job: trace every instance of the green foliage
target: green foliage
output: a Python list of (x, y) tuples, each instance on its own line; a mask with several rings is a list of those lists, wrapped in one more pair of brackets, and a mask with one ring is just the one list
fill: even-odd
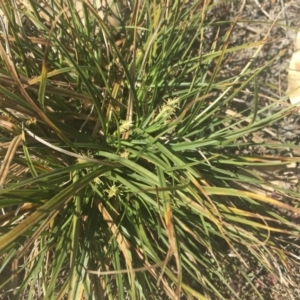
[[(243, 188), (245, 183), (275, 188), (258, 175), (252, 177), (250, 167), (287, 164), (297, 160), (289, 157), (235, 155), (236, 149), (244, 149), (254, 144), (242, 138), (282, 118), (291, 108), (286, 108), (263, 119), (257, 118), (265, 109), (259, 110), (255, 91), (253, 108), (237, 117), (228, 113), (233, 98), (251, 83), (258, 84), (256, 78), (272, 61), (255, 70), (247, 61), (244, 69), (234, 77), (226, 80), (219, 77), (225, 56), (249, 47), (262, 46), (263, 42), (229, 48), (229, 37), (234, 23), (223, 23), (227, 30), (219, 46), (203, 38), (206, 28), (213, 25), (206, 18), (206, 11), (212, 7), (173, 1), (167, 8), (162, 1), (145, 1), (133, 7), (130, 19), (116, 34), (97, 14), (90, 5), (84, 5), (85, 27), (78, 13), (70, 5), (68, 11), (62, 11), (61, 1), (51, 1), (61, 14), (48, 13), (49, 22), (41, 18), (39, 2), (31, 0), (23, 7), (16, 7), (13, 0), (9, 0), (2, 8), (8, 20), (8, 34), (1, 34), (0, 89), (1, 113), (1, 176), (0, 205), (2, 209), (0, 247), (2, 258), (1, 277), (12, 264), (13, 272), (1, 281), (0, 288), (8, 290), (12, 278), (14, 299), (127, 299), (159, 299), (159, 292), (169, 299), (224, 299), (229, 296), (243, 299), (229, 282), (232, 274), (239, 274), (253, 294), (262, 299), (262, 295), (252, 281), (253, 275), (246, 271), (250, 262), (279, 279), (281, 274), (274, 261), (280, 259), (287, 268), (296, 259), (278, 243), (287, 234), (291, 237), (299, 235), (299, 228), (281, 211), (299, 213), (296, 193), (283, 188), (279, 189), (280, 194), (293, 200), (290, 204), (274, 199), (269, 194)], [(22, 14), (26, 17), (27, 26), (19, 26)], [(270, 148), (277, 145), (263, 145)]]

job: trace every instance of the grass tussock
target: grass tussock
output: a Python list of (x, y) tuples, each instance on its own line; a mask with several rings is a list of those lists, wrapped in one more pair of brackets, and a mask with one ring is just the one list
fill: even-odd
[[(250, 60), (238, 74), (225, 79), (220, 75), (225, 57), (254, 46), (253, 61), (266, 41), (238, 46), (230, 46), (230, 35), (237, 21), (223, 22), (224, 35), (219, 43), (205, 39), (205, 30), (210, 26), (218, 39), (218, 25), (211, 24), (207, 14), (214, 6), (206, 1), (182, 2), (136, 1), (126, 18), (120, 9), (110, 17), (118, 20), (117, 25), (97, 12), (97, 8), (83, 0), (80, 12), (70, 1), (50, 1), (47, 8), (39, 1), (29, 0), (23, 3), (12, 0), (5, 0), (1, 8), (6, 18), (1, 22), (0, 65), (0, 152), (2, 163), (0, 173), (0, 204), (2, 212), (0, 217), (1, 291), (14, 299), (171, 299), (246, 299), (245, 294), (263, 300), (252, 270), (260, 269), (286, 288), (293, 283), (281, 269), (293, 270), (292, 265), (300, 262), (287, 250), (285, 236), (289, 237), (289, 246), (295, 243), (300, 229), (289, 216), (299, 213), (297, 192), (279, 187), (254, 172), (252, 168), (285, 165), (296, 162), (296, 158), (274, 155), (267, 156), (244, 154), (242, 150), (254, 145), (248, 136), (279, 120), (291, 110), (281, 98), (263, 109), (258, 106), (257, 78), (273, 61), (267, 61), (258, 68), (253, 68)], [(250, 85), (254, 86), (253, 105), (246, 112), (232, 114), (232, 99)], [(283, 109), (264, 118), (258, 116), (274, 107), (283, 103)], [(235, 281), (237, 277), (245, 284), (241, 289)], [(276, 149), (276, 144), (263, 144), (270, 149)], [(268, 190), (276, 190), (276, 197)], [(287, 201), (279, 200), (278, 194)]]

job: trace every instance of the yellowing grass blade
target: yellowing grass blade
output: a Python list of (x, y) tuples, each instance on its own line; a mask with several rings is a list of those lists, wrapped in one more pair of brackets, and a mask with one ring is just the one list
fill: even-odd
[(22, 135), (19, 135), (15, 137), (14, 138), (9, 146), (9, 147), (6, 154), (0, 169), (0, 187), (2, 187), (9, 170), (10, 165), (13, 158), (15, 154), (17, 148), (21, 142), (22, 140)]

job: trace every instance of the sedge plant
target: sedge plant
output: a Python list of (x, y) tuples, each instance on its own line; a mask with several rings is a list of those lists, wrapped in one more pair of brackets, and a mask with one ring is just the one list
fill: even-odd
[[(7, 0), (1, 8), (6, 21), (1, 22), (0, 100), (1, 104), (0, 127), (0, 151), (2, 163), (0, 173), (0, 235), (0, 290), (3, 295), (15, 299), (245, 299), (246, 294), (262, 300), (264, 296), (254, 281), (256, 268), (271, 275), (287, 290), (292, 283), (282, 270), (299, 263), (291, 251), (284, 247), (287, 237), (290, 244), (296, 243), (299, 227), (287, 216), (299, 212), (297, 193), (291, 189), (279, 188), (251, 171), (251, 167), (264, 167), (290, 164), (298, 159), (282, 155), (251, 155), (240, 150), (250, 147), (261, 147), (246, 137), (283, 118), (292, 108), (283, 105), (281, 110), (262, 118), (260, 114), (285, 100), (278, 98), (262, 109), (258, 104), (259, 77), (273, 62), (269, 61), (258, 67), (253, 67), (252, 60), (247, 61), (238, 74), (224, 79), (220, 75), (226, 56), (253, 47), (253, 60), (264, 45), (264, 40), (245, 45), (231, 46), (228, 40), (238, 19), (222, 24), (212, 24), (206, 14), (214, 6), (207, 1), (133, 1), (128, 18), (115, 27), (101, 18), (92, 3), (83, 0), (80, 15), (70, 0), (50, 0), (47, 10), (40, 1), (30, 0), (23, 2)], [(252, 105), (244, 112), (231, 115), (233, 99), (250, 85), (253, 93)], [(216, 29), (221, 25), (226, 29), (220, 43), (205, 38), (205, 31), (209, 26)], [(280, 201), (262, 189), (268, 186), (289, 201)], [(244, 288), (237, 290), (233, 280), (237, 275)], [(280, 145), (263, 143), (265, 148), (274, 149)]]

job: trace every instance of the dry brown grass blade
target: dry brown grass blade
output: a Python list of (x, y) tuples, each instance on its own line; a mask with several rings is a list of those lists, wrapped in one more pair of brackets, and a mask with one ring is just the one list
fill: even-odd
[[(121, 274), (125, 274), (130, 272), (130, 269), (121, 269), (123, 270), (113, 271), (98, 271), (88, 270), (88, 273), (92, 274), (101, 275), (112, 275)], [(152, 269), (154, 269), (162, 266), (165, 262), (166, 261), (162, 261), (152, 265), (148, 264), (146, 265), (148, 266), (137, 268), (133, 268), (132, 271), (135, 272), (140, 272), (149, 271)]]
[(251, 198), (270, 205), (293, 212), (296, 214), (300, 214), (300, 208), (295, 207), (272, 198), (270, 196), (257, 194), (256, 192), (250, 192), (247, 186), (245, 186), (240, 183), (238, 183), (240, 187), (237, 189), (233, 189), (229, 188), (225, 189), (220, 188), (215, 188), (211, 193), (207, 191), (210, 194), (227, 196), (230, 195)]
[(3, 187), (4, 182), (7, 176), (9, 169), (11, 163), (16, 151), (22, 140), (22, 135), (17, 135), (19, 136), (14, 137), (10, 144), (5, 156), (3, 162), (1, 166), (0, 173), (0, 187)]
[[(165, 218), (161, 218), (162, 223), (167, 233), (169, 242), (169, 249), (167, 253), (167, 255), (163, 263), (162, 270), (160, 275), (157, 280), (157, 286), (159, 286), (163, 276), (165, 270), (168, 263), (172, 256), (173, 254), (176, 262), (177, 272), (177, 282), (176, 297), (173, 299), (180, 299), (181, 285), (181, 266), (179, 256), (179, 254), (176, 242), (173, 221), (173, 217), (171, 203), (168, 192), (165, 195), (167, 199), (167, 203), (165, 208), (164, 217)], [(159, 206), (158, 195), (158, 189), (156, 189), (157, 201)]]
[[(6, 65), (8, 71), (11, 75), (15, 83), (17, 84), (18, 88), (23, 96), (26, 100), (32, 107), (33, 111), (35, 111), (40, 118), (51, 128), (55, 131), (58, 136), (68, 145), (73, 149), (73, 145), (66, 136), (62, 133), (60, 129), (58, 129), (46, 115), (29, 95), (25, 89), (24, 86), (20, 80), (14, 64), (10, 57), (9, 56), (6, 52), (1, 43), (0, 44), (0, 53)], [(9, 45), (9, 43), (6, 44)], [(9, 51), (10, 53), (10, 48)]]
[[(210, 216), (208, 217), (212, 220), (214, 220), (214, 223), (222, 234), (222, 236), (226, 242), (227, 242), (230, 247), (236, 254), (239, 258), (242, 263), (243, 261), (244, 265), (246, 265), (245, 261), (231, 243), (229, 239), (227, 237), (223, 227), (223, 220), (222, 215), (212, 200), (209, 196), (209, 193), (206, 192), (204, 187), (194, 178), (191, 179), (193, 183), (205, 197), (209, 202), (211, 206), (211, 207), (207, 212)], [(206, 186), (210, 186), (211, 185), (204, 180), (200, 180), (202, 181), (200, 182)], [(213, 216), (215, 214), (217, 217)]]
[[(93, 104), (92, 98), (88, 95), (82, 94), (77, 92), (73, 90), (75, 88), (72, 84), (61, 81), (54, 80), (50, 79), (54, 74), (55, 76), (55, 71), (49, 71), (48, 74), (48, 79), (51, 84), (52, 85), (46, 87), (47, 92), (62, 96), (62, 97), (75, 98), (88, 104)], [(19, 80), (23, 85), (26, 90), (28, 88), (35, 91), (39, 88), (42, 77), (38, 76), (29, 79), (24, 76), (20, 76)], [(4, 86), (8, 87), (15, 92), (17, 85), (12, 77), (6, 76), (0, 73), (0, 83)], [(20, 111), (24, 110), (25, 115), (33, 116), (33, 111), (25, 110), (22, 106), (17, 106), (16, 110)], [(10, 107), (10, 102), (4, 98), (0, 98), (0, 102), (1, 106), (6, 107)], [(15, 108), (15, 102), (14, 105)]]
[[(145, 266), (146, 267), (134, 268), (131, 270), (134, 272), (143, 272), (148, 271), (157, 281), (159, 277), (155, 269), (158, 268), (162, 267), (165, 263), (166, 260), (164, 260), (152, 265), (146, 261), (144, 262)], [(125, 274), (130, 272), (130, 270), (128, 269), (121, 269), (123, 270), (113, 271), (98, 271), (88, 270), (88, 273), (93, 274), (95, 274), (99, 276), (102, 275), (106, 275)], [(171, 299), (175, 299), (176, 297), (173, 290), (172, 289), (166, 280), (162, 278), (161, 281), (161, 286), (166, 293), (170, 298)], [(143, 258), (142, 254), (136, 250), (137, 254), (142, 260)]]
[(34, 243), (36, 240), (45, 230), (49, 225), (49, 223), (61, 212), (58, 210), (53, 210), (49, 215), (43, 223), (35, 230), (33, 235), (29, 238), (19, 250), (12, 264), (12, 287), (15, 293), (16, 290), (17, 292), (18, 275), (17, 270), (18, 272), (19, 260)]
[(12, 264), (12, 279), (11, 277), (12, 283), (12, 287), (14, 291), (14, 295), (17, 291), (18, 277), (19, 261), (21, 257), (25, 255), (26, 251), (33, 245), (36, 240), (45, 230), (49, 225), (50, 222), (59, 214), (59, 210), (56, 210), (51, 212), (44, 222), (36, 229), (34, 233), (24, 244), (19, 250)]
[(98, 202), (98, 208), (105, 221), (107, 222), (108, 226), (112, 232), (115, 237), (118, 244), (122, 252), (127, 264), (129, 268), (129, 272), (131, 277), (131, 282), (133, 295), (135, 295), (135, 285), (134, 274), (131, 259), (128, 254), (129, 244), (127, 240), (122, 236), (117, 227), (113, 219), (101, 202)]
[[(259, 178), (260, 182), (264, 182), (267, 184), (254, 184), (249, 182), (240, 184), (241, 183), (233, 183), (235, 184), (246, 187), (248, 191), (251, 191), (261, 195), (271, 194), (275, 191), (276, 193), (276, 187), (287, 190), (292, 188), (293, 186), (297, 186), (298, 182), (296, 163), (287, 165), (265, 166), (259, 166), (251, 168), (248, 168), (249, 173), (246, 170), (240, 169), (237, 174), (250, 177), (251, 179), (255, 179)], [(269, 185), (271, 183), (273, 187)]]
[[(19, 133), (18, 127), (14, 124), (9, 121), (2, 119), (2, 116), (0, 119), (0, 127), (2, 127), (14, 133)], [(2, 145), (1, 143), (0, 145)]]
[(8, 212), (4, 215), (1, 215), (0, 218), (0, 226), (4, 226), (5, 225), (7, 221), (9, 221), (16, 216), (17, 213), (22, 216), (23, 216), (28, 213), (26, 212), (31, 212), (35, 210), (38, 206), (31, 203), (25, 203), (25, 204), (21, 206), (21, 207), (16, 210), (18, 211), (12, 211)]

